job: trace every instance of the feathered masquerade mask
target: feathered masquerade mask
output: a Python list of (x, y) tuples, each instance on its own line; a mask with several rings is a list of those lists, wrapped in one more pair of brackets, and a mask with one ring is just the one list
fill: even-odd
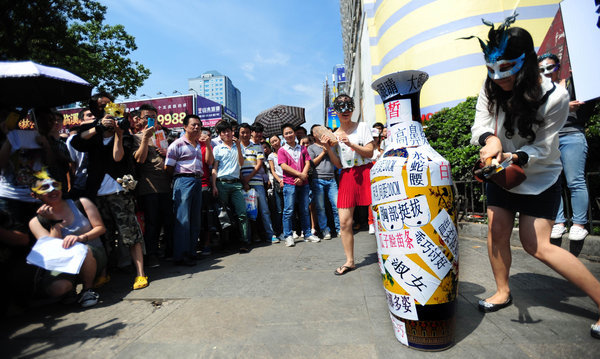
[(518, 72), (522, 67), (525, 57), (525, 53), (514, 59), (507, 59), (499, 60), (505, 53), (508, 43), (509, 37), (507, 31), (511, 24), (514, 23), (518, 14), (515, 14), (506, 18), (503, 24), (498, 27), (498, 29), (494, 29), (494, 23), (481, 19), (484, 24), (491, 27), (490, 34), (490, 38), (487, 44), (477, 36), (471, 36), (460, 39), (468, 39), (477, 38), (482, 49), (488, 70), (488, 76), (492, 79), (500, 79), (508, 77)]

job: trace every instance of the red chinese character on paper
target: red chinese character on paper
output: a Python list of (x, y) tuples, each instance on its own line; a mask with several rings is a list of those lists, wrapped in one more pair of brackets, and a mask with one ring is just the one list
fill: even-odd
[(401, 232), (396, 235), (396, 239), (398, 246), (404, 248), (405, 246), (404, 239), (402, 233), (403, 232)]
[(448, 163), (446, 163), (444, 162), (440, 164), (440, 179), (450, 179), (450, 167)]
[(399, 112), (400, 110), (400, 101), (393, 101), (387, 104), (387, 110), (389, 119), (396, 118), (400, 116)]
[(409, 231), (407, 230), (405, 230), (405, 244), (406, 248), (413, 249), (411, 248), (415, 248), (414, 247), (412, 243), (413, 239), (409, 237)]

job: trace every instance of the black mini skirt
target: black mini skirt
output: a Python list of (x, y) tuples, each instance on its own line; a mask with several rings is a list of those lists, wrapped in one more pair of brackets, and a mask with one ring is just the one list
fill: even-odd
[(547, 189), (541, 193), (536, 195), (529, 195), (513, 193), (506, 190), (492, 182), (487, 182), (486, 187), (487, 205), (503, 208), (513, 212), (518, 212), (533, 217), (555, 220), (561, 199), (561, 177), (559, 177), (555, 183)]

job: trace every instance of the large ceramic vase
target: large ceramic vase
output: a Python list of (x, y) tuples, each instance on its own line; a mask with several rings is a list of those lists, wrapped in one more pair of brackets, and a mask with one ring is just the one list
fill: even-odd
[(458, 278), (458, 244), (450, 167), (449, 163), (429, 145), (422, 128), (419, 103), (420, 89), (428, 78), (428, 73), (417, 71), (403, 71), (382, 77), (371, 85), (381, 97), (386, 109), (388, 136), (383, 153), (371, 170), (372, 207), (376, 221), (376, 235), (380, 268), (391, 318), (397, 339), (409, 347), (422, 350), (442, 350), (454, 345), (456, 302)]

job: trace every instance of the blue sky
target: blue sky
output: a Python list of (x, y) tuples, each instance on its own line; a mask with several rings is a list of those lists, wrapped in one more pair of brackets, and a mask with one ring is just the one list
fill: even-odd
[(339, 0), (270, 1), (264, 0), (180, 0), (169, 1), (147, 0), (100, 0), (107, 7), (106, 24), (123, 24), (127, 32), (135, 37), (138, 48), (131, 57), (151, 70), (152, 74), (138, 90), (137, 95), (146, 94), (154, 98), (159, 91), (169, 95), (175, 90), (188, 94), (188, 79), (197, 77), (207, 70), (216, 70), (229, 77), (242, 94), (242, 121), (252, 123), (259, 112), (277, 104), (287, 104), (306, 108), (307, 127), (314, 123), (322, 123), (322, 88), (325, 78), (331, 74), (334, 65), (343, 63), (343, 56), (339, 7)]

